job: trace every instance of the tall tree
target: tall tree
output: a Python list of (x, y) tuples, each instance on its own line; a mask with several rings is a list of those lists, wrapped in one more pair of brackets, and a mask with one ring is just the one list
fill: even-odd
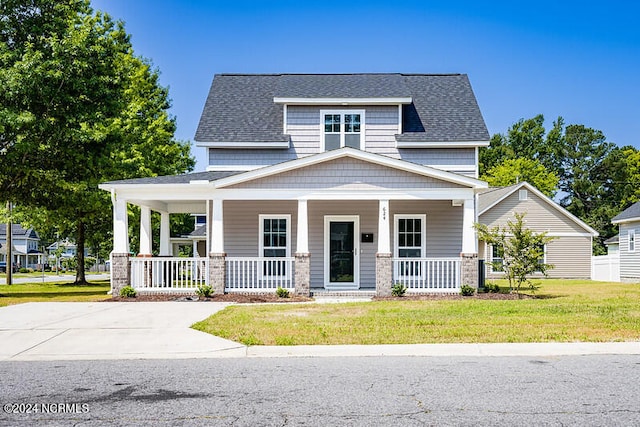
[(0, 80), (7, 82), (0, 93), (0, 167), (4, 171), (0, 178), (0, 199), (18, 200), (21, 205), (45, 209), (48, 224), (54, 223), (62, 235), (74, 235), (78, 249), (77, 283), (85, 283), (83, 255), (85, 243), (106, 236), (111, 210), (109, 196), (96, 187), (101, 182), (123, 178), (183, 172), (192, 168), (195, 162), (190, 156), (188, 143), (174, 140), (175, 120), (168, 115), (168, 92), (158, 84), (158, 72), (135, 56), (122, 22), (114, 23), (108, 15), (93, 11), (86, 0), (3, 0), (0, 4)]
[(487, 181), (490, 186), (507, 186), (526, 181), (531, 184), (549, 197), (553, 198), (558, 188), (559, 178), (554, 172), (548, 170), (538, 160), (526, 158), (518, 158), (514, 159), (508, 159), (488, 170), (486, 174), (480, 177), (482, 180)]

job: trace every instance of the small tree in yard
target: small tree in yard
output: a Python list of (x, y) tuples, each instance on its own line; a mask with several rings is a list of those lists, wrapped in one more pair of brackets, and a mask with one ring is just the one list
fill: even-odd
[(553, 268), (553, 265), (543, 262), (544, 258), (544, 246), (555, 238), (548, 236), (546, 232), (537, 233), (526, 227), (524, 219), (526, 213), (514, 213), (514, 220), (509, 220), (504, 227), (497, 226), (490, 228), (483, 224), (476, 223), (475, 226), (480, 240), (503, 249), (503, 260), (501, 265), (494, 264), (494, 268), (501, 267), (509, 283), (510, 291), (518, 294), (523, 284), (528, 284), (531, 289), (536, 289), (528, 277), (534, 273), (541, 273), (546, 276), (548, 270)]

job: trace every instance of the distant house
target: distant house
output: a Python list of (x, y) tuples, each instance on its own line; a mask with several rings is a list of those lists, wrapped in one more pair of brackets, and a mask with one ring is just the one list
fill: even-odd
[(615, 255), (619, 254), (619, 234), (616, 235), (608, 239), (603, 242), (604, 244), (607, 248), (607, 255)]
[[(525, 219), (528, 228), (536, 232), (546, 232), (557, 239), (545, 245), (544, 249), (545, 257), (544, 262), (554, 265), (554, 268), (548, 271), (548, 276), (558, 278), (591, 278), (592, 239), (599, 235), (596, 231), (545, 195), (529, 183), (523, 182), (512, 186), (486, 189), (478, 195), (478, 222), (491, 227), (498, 225), (503, 226), (514, 217), (513, 212), (526, 213)], [(500, 277), (503, 273), (497, 269), (492, 268), (492, 262), (501, 260), (501, 249), (479, 241), (479, 257), (486, 259), (487, 277), (492, 278)]]
[[(38, 234), (34, 229), (30, 228), (25, 229), (19, 224), (12, 224), (12, 261), (20, 267), (32, 268), (36, 268), (41, 261), (42, 254), (39, 252), (40, 238)], [(7, 243), (7, 225), (3, 223), (0, 226), (0, 261), (6, 262)]]
[(640, 281), (640, 242), (637, 241), (640, 237), (640, 202), (637, 202), (612, 219), (612, 223), (619, 225), (619, 243), (620, 265), (620, 278), (622, 281), (635, 282)]
[[(60, 241), (56, 242), (47, 247), (47, 251), (49, 255), (49, 258), (55, 258), (57, 252), (59, 248), (61, 249), (60, 256), (61, 259), (66, 259), (75, 257), (77, 254), (77, 245), (73, 242), (67, 239)], [(88, 255), (88, 250), (86, 247), (84, 253), (86, 258)]]

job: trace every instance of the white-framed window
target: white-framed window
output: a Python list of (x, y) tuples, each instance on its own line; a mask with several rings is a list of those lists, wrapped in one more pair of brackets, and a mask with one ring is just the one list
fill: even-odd
[(527, 201), (528, 199), (528, 190), (526, 189), (520, 189), (519, 192), (519, 201)]
[(423, 268), (422, 262), (417, 260), (426, 257), (426, 215), (422, 214), (418, 215), (404, 215), (398, 214), (394, 215), (395, 239), (394, 251), (396, 258), (407, 259), (399, 262), (397, 272), (399, 277), (421, 277)]
[(493, 272), (504, 272), (504, 250), (503, 246), (499, 245), (490, 245), (491, 253), (491, 266)]
[[(504, 250), (503, 246), (499, 245), (489, 245), (490, 253), (490, 261), (493, 272), (504, 272)], [(538, 264), (542, 264), (546, 263), (546, 245), (542, 245), (542, 256), (538, 260)], [(541, 270), (536, 270), (539, 272)]]
[(631, 252), (635, 252), (636, 250), (635, 237), (635, 230), (628, 230), (628, 251)]
[(363, 149), (364, 145), (363, 137), (364, 129), (364, 110), (321, 110), (322, 146), (320, 151), (327, 151), (345, 147), (349, 147), (359, 149)]
[[(259, 215), (259, 256), (265, 258), (283, 258), (291, 256), (291, 234), (290, 230), (291, 222), (291, 215)], [(264, 260), (261, 274), (264, 276), (284, 276), (288, 275), (285, 261), (278, 261)]]

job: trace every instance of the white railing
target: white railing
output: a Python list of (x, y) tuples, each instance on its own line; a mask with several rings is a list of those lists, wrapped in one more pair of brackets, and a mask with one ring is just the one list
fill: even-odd
[(607, 281), (620, 282), (620, 259), (619, 253), (592, 257), (591, 275), (591, 279), (595, 281)]
[(135, 289), (147, 291), (167, 292), (180, 291), (194, 291), (198, 286), (207, 284), (208, 280), (208, 258), (184, 258), (172, 257), (162, 258), (131, 258), (131, 284)]
[(293, 271), (294, 265), (294, 257), (226, 257), (226, 283), (225, 290), (228, 292), (257, 292), (274, 291), (279, 287), (290, 290), (294, 289)]
[(461, 266), (461, 258), (393, 258), (393, 280), (394, 284), (400, 283), (405, 285), (410, 292), (458, 292), (460, 288)]

